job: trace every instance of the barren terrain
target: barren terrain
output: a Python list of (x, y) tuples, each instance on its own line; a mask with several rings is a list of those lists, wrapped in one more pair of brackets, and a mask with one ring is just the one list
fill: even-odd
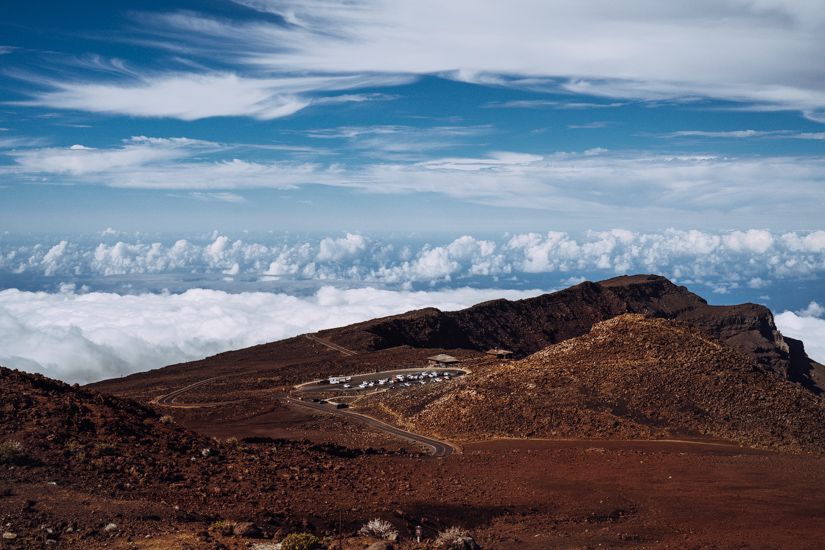
[[(482, 549), (623, 548), (817, 548), (825, 535), (825, 477), (823, 411), (815, 364), (805, 357), (801, 343), (791, 345), (773, 327), (770, 312), (753, 304), (717, 309), (661, 278), (642, 276), (582, 285), (529, 302), (491, 302), (450, 314), (427, 310), (299, 337), (80, 388), (0, 368), (0, 506), (4, 548), (112, 548), (266, 548), (289, 533), (312, 532), (332, 548), (342, 519), (344, 549), (363, 550), (377, 539), (358, 535), (359, 528), (373, 518), (388, 520), (400, 532), (395, 549), (432, 549), (435, 534), (453, 525), (468, 529)], [(350, 419), (294, 407), (278, 400), (297, 384), (328, 376), (423, 366), (435, 353), (453, 354), (472, 374), (457, 380), (350, 397), (352, 407), (413, 431), (451, 440), (462, 451), (443, 458), (429, 457), (422, 449)], [(489, 345), (514, 349), (517, 360), (506, 361), (484, 353)], [(161, 406), (155, 399), (207, 379)], [(424, 541), (416, 543), (412, 534), (420, 524)]]

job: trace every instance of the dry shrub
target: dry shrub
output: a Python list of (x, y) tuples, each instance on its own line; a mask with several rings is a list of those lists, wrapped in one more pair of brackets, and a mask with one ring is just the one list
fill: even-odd
[(360, 529), (359, 534), (364, 535), (370, 535), (385, 539), (389, 539), (397, 537), (398, 533), (392, 524), (379, 518), (371, 520)]
[(451, 527), (439, 533), (435, 540), (435, 546), (451, 549), (464, 549), (464, 542), (463, 537), (468, 537), (469, 533), (468, 531), (459, 527)]

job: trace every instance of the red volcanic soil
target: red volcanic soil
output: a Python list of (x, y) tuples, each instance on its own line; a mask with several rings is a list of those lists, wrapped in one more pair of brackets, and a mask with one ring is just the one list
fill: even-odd
[[(467, 528), (482, 549), (818, 549), (825, 538), (825, 437), (820, 426), (825, 411), (818, 366), (806, 361), (803, 348), (775, 333), (769, 310), (750, 304), (719, 309), (659, 277), (639, 276), (585, 284), (531, 301), (494, 301), (450, 314), (426, 310), (245, 349), (81, 388), (0, 368), (0, 545), (9, 548), (95, 548), (270, 549), (288, 533), (312, 532), (331, 549), (341, 520), (345, 550), (365, 550), (377, 539), (359, 535), (360, 527), (376, 517), (390, 522), (399, 532), (396, 550), (430, 550), (438, 533), (452, 526)], [(414, 431), (452, 439), (462, 451), (440, 459), (350, 419), (296, 409), (274, 398), (298, 383), (329, 376), (419, 366), (436, 353), (452, 354), (474, 373), (457, 381), (373, 396), (352, 405)], [(175, 408), (151, 403), (159, 397), (209, 378), (217, 379), (177, 396)], [(526, 358), (503, 363), (483, 351), (499, 344)], [(705, 332), (682, 323), (650, 318), (689, 320)], [(351, 355), (324, 344), (324, 340), (357, 353)], [(413, 540), (416, 526), (422, 526), (423, 542)]]
[[(390, 521), (401, 534), (396, 549), (433, 548), (433, 536), (450, 526), (466, 527), (484, 549), (611, 548), (815, 548), (825, 534), (825, 463), (818, 455), (771, 452), (706, 442), (677, 443), (665, 441), (497, 440), (464, 444), (463, 453), (437, 459), (410, 453), (350, 450), (339, 446), (266, 439), (218, 441), (180, 428), (156, 412), (129, 401), (2, 369), (2, 432), (3, 464), (0, 470), (0, 510), (5, 548), (40, 548), (52, 539), (56, 548), (246, 548), (276, 541), (288, 533), (310, 531), (322, 536), (336, 534), (339, 510), (344, 523), (345, 549), (363, 550), (373, 539), (357, 536), (358, 528), (375, 517)], [(330, 435), (347, 430), (345, 425), (326, 414), (305, 420)], [(250, 522), (261, 528), (263, 538), (250, 539), (232, 533), (232, 524)], [(241, 423), (247, 430), (265, 430), (258, 416)], [(422, 525), (425, 539), (420, 545), (410, 539), (417, 525)], [(295, 414), (284, 416), (301, 423)]]

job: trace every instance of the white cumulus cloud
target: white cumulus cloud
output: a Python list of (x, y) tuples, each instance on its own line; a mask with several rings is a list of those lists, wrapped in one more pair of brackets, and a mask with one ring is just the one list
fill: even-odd
[(368, 241), (364, 236), (348, 234), (343, 238), (334, 239), (328, 237), (323, 239), (320, 244), (320, 249), (317, 258), (320, 262), (334, 261), (351, 260), (359, 256), (367, 249)]

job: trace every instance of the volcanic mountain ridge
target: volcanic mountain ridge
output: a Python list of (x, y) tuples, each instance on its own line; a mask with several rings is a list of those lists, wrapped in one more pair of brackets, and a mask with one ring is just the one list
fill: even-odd
[(373, 415), (401, 422), (411, 431), (454, 441), (517, 437), (618, 439), (695, 438), (733, 442), (744, 446), (825, 453), (825, 400), (796, 384), (783, 379), (688, 323), (650, 318), (637, 314), (625, 314), (597, 324), (588, 334), (553, 345), (522, 360), (476, 367), (474, 374), (451, 384), (434, 384), (417, 389), (414, 396), (390, 392), (375, 393), (359, 402), (360, 408)]
[[(819, 394), (825, 390), (825, 367), (807, 357), (802, 342), (784, 336), (776, 329), (770, 309), (757, 304), (711, 306), (702, 298), (660, 276), (654, 275), (620, 276), (596, 283), (585, 282), (561, 291), (519, 301), (493, 300), (460, 311), (448, 312), (428, 308), (224, 353), (201, 360), (96, 383), (90, 387), (147, 402), (164, 393), (211, 377), (234, 375), (217, 385), (206, 385), (187, 395), (187, 399), (210, 401), (252, 398), (287, 390), (294, 384), (344, 373), (352, 374), (425, 363), (428, 356), (446, 352), (472, 364), (483, 360), (485, 352), (493, 347), (514, 351), (514, 357), (523, 357), (565, 340), (587, 334), (596, 323), (627, 313), (688, 322), (747, 356), (763, 368)], [(318, 342), (331, 343), (352, 351), (355, 355), (345, 355)]]
[(776, 328), (770, 310), (764, 306), (752, 303), (729, 306), (711, 306), (702, 298), (658, 275), (619, 276), (600, 282), (585, 282), (564, 290), (518, 301), (496, 300), (485, 302), (460, 311), (444, 312), (431, 308), (318, 332), (320, 336), (352, 349), (376, 350), (405, 345), (415, 348), (465, 349), (483, 351), (493, 348), (503, 348), (523, 357), (546, 347), (589, 332), (593, 324), (627, 313), (638, 313), (650, 317), (686, 321), (748, 356), (762, 366), (817, 393), (825, 391), (825, 366), (808, 359), (801, 341), (782, 336)]

